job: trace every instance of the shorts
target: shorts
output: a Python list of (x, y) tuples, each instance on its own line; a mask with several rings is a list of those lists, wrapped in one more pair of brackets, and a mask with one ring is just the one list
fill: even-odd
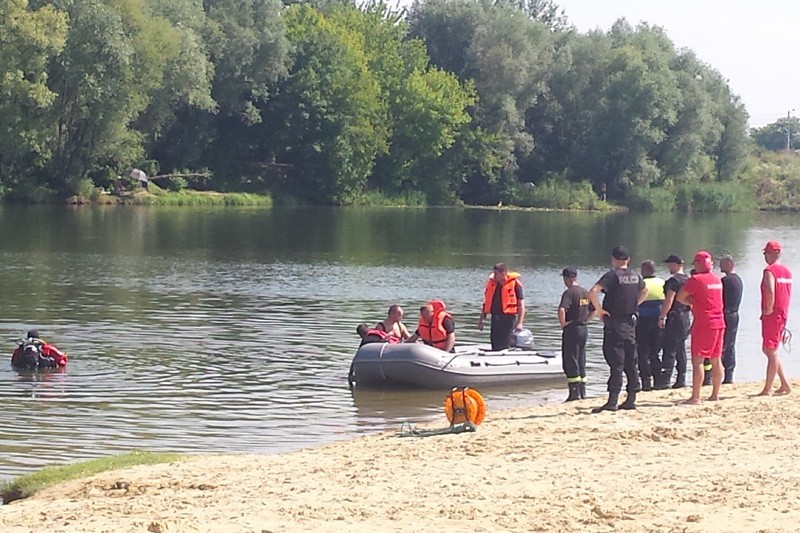
[(781, 343), (783, 334), (786, 324), (786, 317), (781, 315), (773, 314), (771, 315), (761, 316), (762, 326), (762, 337), (763, 347), (767, 349), (777, 349)]
[(725, 328), (718, 329), (699, 331), (695, 329), (692, 330), (690, 346), (691, 354), (692, 358), (718, 358), (722, 355), (724, 344), (724, 336)]

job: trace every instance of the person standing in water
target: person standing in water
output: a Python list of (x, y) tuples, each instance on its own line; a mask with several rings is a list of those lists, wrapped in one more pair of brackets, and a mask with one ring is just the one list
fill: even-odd
[(739, 309), (743, 292), (743, 283), (741, 277), (734, 272), (735, 266), (732, 255), (723, 255), (720, 260), (720, 270), (726, 275), (722, 278), (723, 290), (723, 298), (725, 325), (726, 325), (722, 360), (724, 369), (723, 384), (732, 384), (736, 360), (736, 352), (735, 348), (739, 322)]
[[(630, 256), (625, 246), (616, 246), (611, 253), (611, 269), (599, 279), (589, 292), (589, 298), (604, 326), (603, 343), (603, 355), (610, 368), (610, 376), (608, 382), (608, 399), (605, 405), (592, 409), (593, 413), (623, 409), (636, 409), (635, 403), (637, 391), (640, 387), (637, 358), (635, 329), (637, 308), (647, 296), (647, 289), (644, 281), (638, 273), (629, 269)], [(623, 382), (623, 371), (626, 377), (627, 398), (621, 405), (617, 405)], [(606, 294), (601, 307), (599, 301), (599, 292)]]
[(705, 360), (710, 360), (712, 367), (712, 393), (708, 400), (714, 401), (719, 400), (719, 391), (724, 374), (721, 360), (724, 341), (725, 326), (723, 309), (723, 287), (721, 279), (712, 271), (713, 261), (710, 253), (700, 250), (694, 257), (694, 274), (685, 283), (675, 299), (682, 304), (690, 306), (693, 317), (690, 348), (693, 372), (692, 387), (692, 395), (685, 403), (695, 405), (700, 403), (700, 392), (703, 385)]
[(558, 315), (559, 323), (562, 329), (562, 365), (567, 379), (569, 392), (566, 402), (586, 398), (586, 345), (588, 337), (587, 323), (593, 316), (593, 308), (590, 303), (588, 291), (579, 285), (577, 279), (578, 274), (576, 269), (568, 267), (562, 270), (561, 274), (564, 285), (568, 288), (563, 292), (558, 309)]
[(792, 276), (790, 270), (780, 262), (782, 248), (780, 243), (776, 241), (768, 241), (763, 251), (764, 258), (768, 266), (764, 269), (761, 284), (762, 349), (768, 360), (764, 387), (758, 396), (769, 396), (773, 394), (772, 389), (776, 374), (780, 380), (780, 386), (774, 394), (787, 394), (791, 392), (791, 388), (784, 374), (782, 363), (778, 354), (778, 348), (782, 341), (787, 321), (792, 287)]
[(490, 334), (492, 350), (497, 351), (509, 348), (511, 345), (513, 332), (522, 330), (525, 316), (525, 306), (522, 286), (519, 272), (509, 272), (505, 263), (497, 263), (493, 268), (485, 287), (485, 294), (480, 316), (477, 326), (479, 331), (483, 331), (484, 321), (487, 315), (491, 314), (491, 330)]

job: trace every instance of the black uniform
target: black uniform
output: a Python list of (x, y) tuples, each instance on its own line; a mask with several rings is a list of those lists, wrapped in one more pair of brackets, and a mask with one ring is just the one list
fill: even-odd
[[(507, 315), (503, 313), (502, 302), (502, 292), (499, 283), (494, 292), (491, 305), (491, 326), (490, 337), (493, 352), (509, 348), (512, 343), (512, 337), (516, 322), (516, 314)], [(515, 282), (515, 293), (519, 306), (523, 298), (523, 290), (520, 282)]]
[(735, 344), (738, 330), (739, 320), (739, 316), (738, 312), (742, 297), (743, 289), (743, 283), (739, 275), (735, 273), (730, 273), (722, 278), (724, 311), (724, 316), (726, 328), (724, 336), (724, 348), (722, 360), (725, 371), (724, 383), (733, 383), (733, 374), (735, 366)]
[[(684, 383), (687, 369), (687, 359), (685, 342), (689, 334), (691, 322), (689, 307), (680, 303), (675, 299), (667, 316), (662, 341), (663, 352), (662, 361), (662, 374), (658, 382), (663, 386), (668, 383), (672, 377), (673, 368), (677, 368), (676, 384)], [(682, 273), (676, 273), (665, 282), (665, 295), (671, 290), (677, 295), (689, 277)]]
[(559, 307), (565, 309), (567, 325), (562, 331), (562, 366), (569, 383), (581, 383), (586, 381), (586, 346), (588, 335), (587, 323), (588, 317), (593, 307), (590, 303), (588, 291), (578, 285), (572, 285), (562, 295)]
[(624, 370), (627, 382), (626, 391), (633, 396), (640, 387), (638, 369), (635, 328), (638, 295), (646, 286), (639, 273), (625, 268), (608, 271), (597, 283), (602, 287), (605, 297), (602, 305), (610, 314), (605, 320), (604, 327), (603, 350), (604, 357), (610, 368), (610, 376), (608, 382), (609, 397), (614, 399), (614, 405), (622, 387), (622, 375)]

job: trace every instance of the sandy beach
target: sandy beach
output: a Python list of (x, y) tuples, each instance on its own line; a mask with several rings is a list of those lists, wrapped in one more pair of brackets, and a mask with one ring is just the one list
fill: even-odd
[[(761, 388), (757, 383), (723, 387), (722, 401), (693, 406), (678, 405), (690, 390), (641, 393), (638, 411), (591, 415), (589, 409), (603, 402), (601, 398), (501, 412), (490, 412), (477, 432), (424, 438), (398, 438), (393, 431), (282, 455), (201, 456), (173, 463), (110, 472), (48, 489), (27, 500), (0, 507), (0, 530), (7, 532), (51, 531), (134, 532), (421, 531), (750, 531), (757, 532), (797, 531), (800, 523), (800, 471), (796, 455), (800, 436), (800, 383), (794, 382), (795, 391), (787, 397), (752, 398)], [(444, 414), (441, 423), (427, 427), (446, 427)]]

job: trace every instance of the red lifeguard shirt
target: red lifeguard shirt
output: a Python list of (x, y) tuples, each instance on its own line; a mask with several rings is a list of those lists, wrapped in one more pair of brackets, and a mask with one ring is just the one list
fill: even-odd
[(697, 273), (687, 280), (682, 289), (692, 296), (693, 329), (697, 327), (706, 330), (724, 329), (725, 325), (722, 292), (723, 287), (721, 279), (715, 274), (711, 272)]
[[(787, 317), (791, 294), (792, 282), (792, 276), (790, 271), (785, 265), (773, 263), (765, 268), (765, 271), (771, 272), (775, 279), (773, 315)], [(762, 301), (764, 301), (767, 293), (767, 290), (762, 281), (761, 289)]]

